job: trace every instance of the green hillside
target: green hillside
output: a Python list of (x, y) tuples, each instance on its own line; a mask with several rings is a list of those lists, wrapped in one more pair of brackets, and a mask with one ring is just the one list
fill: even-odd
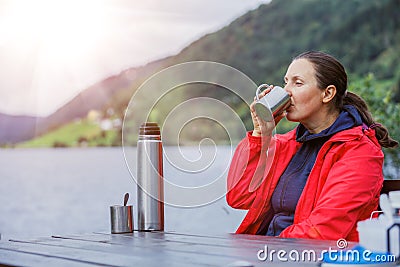
[(350, 73), (362, 75), (373, 72), (378, 79), (400, 78), (400, 60), (399, 56), (400, 48), (400, 5), (398, 0), (353, 0), (341, 1), (319, 0), (296, 1), (286, 0), (278, 0), (262, 6), (232, 22), (229, 26), (217, 32), (208, 35), (189, 46), (178, 55), (170, 59), (170, 63), (182, 62), (192, 60), (208, 60), (221, 62), (239, 69), (248, 75), (258, 83), (267, 80), (276, 83), (281, 83), (284, 72), (291, 58), (301, 52), (308, 50), (320, 50), (328, 52), (340, 59)]
[[(219, 62), (229, 65), (243, 72), (259, 84), (267, 82), (271, 84), (282, 84), (285, 71), (292, 58), (302, 52), (309, 50), (321, 50), (334, 55), (344, 64), (349, 74), (351, 83), (358, 84), (363, 84), (363, 80), (371, 73), (376, 81), (374, 90), (380, 91), (384, 94), (390, 91), (390, 102), (399, 101), (400, 65), (400, 0), (350, 0), (342, 1), (320, 0), (295, 1), (287, 0), (276, 0), (244, 15), (219, 31), (207, 35), (191, 44), (176, 55), (157, 62), (156, 69), (152, 63), (142, 69), (153, 68), (153, 73), (166, 67), (187, 61), (204, 60)], [(177, 91), (173, 100), (177, 102), (197, 96), (204, 96), (213, 97), (231, 105), (243, 120), (248, 129), (252, 126), (249, 113), (235, 97), (231, 97), (223, 90), (217, 90), (212, 86), (199, 88), (196, 90)], [(115, 96), (110, 105), (121, 109), (127, 107), (131, 94), (126, 93)], [(281, 123), (278, 127), (278, 132), (284, 132), (294, 125), (287, 123)], [(160, 106), (156, 113), (163, 114), (169, 110)], [(132, 92), (138, 87), (145, 77), (140, 81), (132, 85)], [(388, 125), (389, 130), (396, 131), (397, 126)], [(399, 139), (400, 135), (397, 131), (392, 134)], [(383, 99), (369, 99), (373, 101), (380, 101)], [(379, 106), (379, 104), (370, 103), (371, 106)]]
[[(358, 83), (371, 72), (378, 82), (375, 90), (392, 91), (391, 101), (400, 101), (399, 85), (400, 81), (400, 15), (400, 0), (348, 0), (344, 1), (316, 0), (295, 1), (287, 0), (274, 0), (244, 15), (219, 31), (207, 35), (194, 42), (176, 55), (154, 62), (142, 67), (136, 68), (138, 78), (132, 82), (131, 90), (126, 90), (114, 96), (105, 109), (112, 106), (122, 119), (126, 108), (133, 93), (147, 77), (166, 67), (184, 62), (198, 60), (206, 60), (224, 63), (240, 70), (251, 78), (258, 84), (266, 82), (273, 84), (281, 84), (283, 75), (292, 57), (306, 50), (320, 50), (333, 54), (344, 64), (351, 78), (350, 82)], [(215, 90), (205, 87), (197, 90), (196, 95), (210, 96), (228, 102), (233, 106), (248, 128), (252, 127), (250, 117), (246, 108), (234, 98), (230, 97), (222, 90)], [(179, 91), (172, 98), (176, 102), (194, 97), (192, 89), (185, 92)], [(278, 132), (285, 132), (293, 125), (287, 123), (279, 125)], [(166, 110), (161, 110), (157, 113), (163, 114)], [(399, 134), (394, 135), (400, 139)]]
[[(269, 4), (263, 5), (239, 18), (221, 30), (207, 35), (191, 44), (176, 55), (157, 62), (157, 69), (151, 64), (145, 67), (153, 67), (155, 72), (169, 66), (188, 61), (205, 60), (223, 63), (242, 71), (257, 83), (282, 84), (285, 71), (292, 58), (302, 52), (309, 50), (318, 50), (330, 53), (339, 59), (344, 65), (349, 75), (349, 89), (364, 96), (376, 119), (387, 127), (394, 138), (400, 140), (400, 130), (398, 126), (400, 119), (400, 95), (399, 91), (400, 75), (400, 0), (350, 0), (342, 1), (320, 0), (293, 1), (289, 0), (274, 0)], [(216, 90), (215, 86), (200, 86), (195, 90), (175, 90), (167, 105), (156, 105), (153, 113), (166, 115), (152, 117), (161, 124), (174, 104), (199, 96), (213, 97), (231, 106), (250, 130), (252, 126), (250, 115), (246, 106), (235, 97), (223, 90)], [(215, 141), (224, 140), (224, 134), (216, 134), (218, 126), (204, 124), (200, 127), (203, 133), (212, 132)], [(393, 161), (392, 165), (397, 169), (397, 176), (400, 175), (400, 162), (397, 149), (384, 151)], [(125, 95), (117, 95), (111, 102), (114, 107), (126, 107), (130, 98), (125, 91)], [(285, 121), (278, 125), (277, 132), (285, 132), (294, 127), (292, 123)], [(195, 145), (204, 136), (200, 134), (190, 134), (183, 137), (187, 141), (192, 141)], [(139, 82), (131, 86), (133, 91), (141, 84)], [(173, 129), (183, 125), (168, 125)], [(135, 138), (131, 138), (131, 143), (135, 144)], [(163, 136), (167, 141), (169, 136)]]
[[(201, 60), (213, 61), (223, 63), (242, 71), (257, 83), (282, 84), (282, 79), (288, 65), (293, 57), (302, 52), (309, 50), (320, 50), (336, 56), (345, 66), (349, 74), (350, 90), (360, 93), (367, 101), (376, 119), (387, 126), (394, 138), (400, 139), (399, 121), (400, 79), (400, 0), (348, 0), (344, 1), (316, 0), (293, 1), (289, 0), (273, 0), (268, 4), (262, 5), (257, 9), (249, 12), (217, 32), (209, 34), (192, 43), (178, 54), (135, 69), (138, 78), (132, 82), (130, 90), (125, 90), (111, 98), (104, 110), (112, 107), (119, 118), (123, 120), (124, 112), (134, 91), (151, 75), (169, 66), (188, 61)], [(204, 96), (216, 98), (231, 106), (244, 122), (247, 128), (251, 128), (251, 118), (246, 105), (223, 90), (216, 90), (211, 86), (203, 86), (193, 90), (175, 90), (173, 94), (166, 97), (154, 109), (155, 119), (161, 123), (173, 105), (197, 96)], [(204, 122), (201, 133), (195, 134), (186, 131), (185, 140), (196, 143), (208, 133), (214, 132), (213, 126)], [(120, 130), (114, 129), (114, 140), (102, 144), (121, 144)], [(284, 132), (293, 127), (292, 122), (279, 123), (278, 132)], [(399, 161), (397, 153), (392, 151), (393, 160)], [(131, 143), (136, 143), (136, 136), (132, 136)], [(71, 136), (59, 132), (59, 136)], [(134, 125), (142, 122), (132, 121)], [(74, 145), (76, 142), (65, 142)], [(398, 161), (394, 166), (400, 166)], [(218, 135), (215, 140), (220, 140)], [(221, 135), (221, 141), (225, 136)]]
[(105, 131), (96, 123), (87, 119), (81, 119), (65, 125), (49, 133), (32, 140), (18, 144), (16, 147), (23, 148), (52, 147), (71, 147), (80, 146), (84, 147), (91, 146), (111, 146), (115, 145), (115, 140), (118, 140), (117, 135), (119, 132), (112, 130)]

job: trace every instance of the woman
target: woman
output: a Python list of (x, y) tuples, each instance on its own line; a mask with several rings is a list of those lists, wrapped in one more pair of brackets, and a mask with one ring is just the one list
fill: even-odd
[[(320, 52), (306, 52), (296, 57), (289, 66), (285, 78), (285, 89), (291, 97), (291, 105), (272, 122), (262, 121), (255, 112), (254, 101), (250, 107), (254, 128), (238, 145), (229, 170), (227, 201), (232, 208), (247, 209), (248, 212), (236, 233), (257, 234), (290, 238), (336, 239), (343, 238), (350, 241), (358, 241), (357, 222), (369, 218), (371, 212), (377, 209), (383, 178), (382, 170), (383, 158), (381, 147), (395, 147), (398, 143), (389, 137), (387, 130), (381, 125), (374, 122), (365, 102), (357, 95), (347, 91), (347, 76), (344, 68), (333, 56)], [(291, 121), (300, 122), (297, 128), (285, 134), (272, 136), (273, 127), (285, 116)], [(268, 148), (275, 150), (271, 168), (266, 168), (267, 162), (266, 157)], [(260, 95), (261, 98), (271, 90), (271, 86)]]

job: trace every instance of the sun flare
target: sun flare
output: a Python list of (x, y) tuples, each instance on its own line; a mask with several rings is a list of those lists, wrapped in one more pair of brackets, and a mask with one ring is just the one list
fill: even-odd
[[(176, 0), (172, 1), (156, 0), (143, 1), (137, 0), (0, 0), (0, 113), (47, 116), (78, 95), (81, 91), (102, 80), (129, 68), (142, 65), (176, 53), (207, 32), (213, 31), (227, 22), (236, 11), (223, 12), (227, 6), (219, 1), (208, 0), (204, 2), (198, 1)], [(232, 7), (243, 9), (247, 2), (256, 2), (268, 0), (254, 0), (248, 1), (234, 0)]]
[(57, 56), (67, 58), (83, 50), (82, 47), (91, 48), (98, 42), (104, 29), (105, 15), (106, 15), (104, 5), (102, 1), (90, 0), (81, 1), (75, 0), (42, 0), (28, 1), (19, 0), (7, 2), (1, 25), (3, 26), (1, 30), (2, 34), (0, 45), (14, 44), (16, 46), (34, 47), (46, 52), (45, 54), (51, 57)]

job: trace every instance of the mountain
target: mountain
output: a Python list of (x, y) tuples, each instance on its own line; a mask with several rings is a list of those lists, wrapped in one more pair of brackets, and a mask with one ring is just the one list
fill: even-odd
[[(231, 24), (216, 32), (206, 35), (185, 48), (178, 54), (159, 61), (159, 70), (166, 67), (185, 62), (199, 60), (215, 61), (229, 65), (243, 72), (258, 84), (266, 82), (273, 84), (282, 84), (285, 71), (292, 58), (302, 52), (310, 50), (318, 50), (330, 53), (341, 61), (352, 78), (363, 77), (372, 72), (378, 80), (390, 80), (394, 91), (398, 94), (396, 99), (400, 100), (399, 88), (400, 80), (400, 18), (400, 0), (350, 0), (346, 1), (312, 0), (299, 1), (283, 0), (274, 0), (267, 4), (261, 5), (258, 9), (251, 11), (235, 20)], [(116, 95), (112, 101), (114, 106), (122, 106), (127, 104), (125, 97)]]
[(135, 72), (131, 70), (121, 73), (120, 75), (108, 78), (91, 86), (76, 96), (65, 105), (52, 114), (46, 117), (22, 116), (16, 116), (5, 114), (0, 114), (0, 144), (6, 144), (15, 143), (27, 140), (45, 133), (54, 129), (77, 118), (85, 117), (90, 110), (95, 109), (103, 109), (113, 95), (129, 87), (131, 83), (132, 77), (135, 78)]
[[(292, 58), (305, 51), (312, 50), (324, 51), (333, 55), (341, 61), (349, 74), (350, 82), (364, 86), (363, 81), (357, 82), (371, 75), (379, 82), (371, 90), (379, 91), (376, 95), (383, 95), (383, 98), (373, 99), (374, 102), (384, 99), (400, 100), (399, 86), (400, 82), (400, 25), (400, 0), (350, 0), (346, 1), (312, 0), (299, 1), (283, 0), (274, 0), (267, 4), (261, 5), (258, 9), (251, 11), (235, 20), (229, 25), (218, 31), (207, 35), (194, 42), (176, 55), (160, 61), (160, 69), (177, 64), (190, 61), (202, 60), (218, 62), (234, 67), (247, 75), (257, 84), (266, 83), (278, 85), (283, 84), (283, 76)], [(197, 96), (203, 96), (212, 97), (226, 103), (233, 103), (232, 107), (242, 120), (249, 130), (252, 124), (248, 108), (245, 108), (225, 91), (216, 89), (212, 86), (202, 88), (198, 86), (197, 90), (187, 90), (177, 93), (173, 103), (179, 103)], [(374, 106), (387, 105), (387, 110), (383, 111), (371, 110), (376, 114), (381, 114), (382, 122), (397, 121), (394, 117), (392, 106), (385, 102)], [(111, 100), (114, 107), (127, 107), (127, 96), (117, 95)], [(394, 137), (400, 139), (398, 125), (387, 125)], [(277, 131), (286, 132), (293, 124), (279, 123)], [(161, 114), (169, 113), (169, 109), (160, 106), (154, 113)], [(162, 123), (165, 118), (161, 116), (158, 122)], [(182, 125), (177, 125), (171, 128), (178, 128)], [(201, 127), (202, 131), (206, 131), (206, 127)], [(393, 91), (393, 96), (386, 95)]]
[(36, 135), (42, 134), (74, 119), (85, 117), (90, 110), (99, 110), (104, 109), (112, 96), (119, 92), (123, 92), (124, 90), (128, 90), (132, 82), (132, 80), (136, 78), (136, 72), (134, 68), (123, 72), (121, 74), (114, 76), (108, 78), (91, 86), (77, 95), (70, 101), (55, 112), (47, 117), (39, 121), (36, 131)]
[(30, 116), (18, 116), (3, 114), (0, 113), (0, 144), (14, 143), (19, 142), (22, 140), (28, 140), (34, 137), (34, 132), (35, 126), (37, 122), (41, 118)]
[(358, 0), (340, 1), (318, 0), (295, 1), (287, 0), (276, 0), (242, 16), (220, 31), (207, 35), (186, 48), (178, 55), (169, 61), (173, 63), (195, 60), (208, 60), (222, 62), (243, 71), (258, 83), (268, 80), (277, 83), (281, 83), (284, 72), (292, 57), (307, 50), (321, 50), (331, 53), (339, 59), (350, 73), (362, 75), (372, 71), (378, 78), (400, 78), (400, 20), (400, 0)]
[(110, 105), (110, 100), (117, 94), (130, 94), (133, 81), (141, 81), (141, 77), (150, 75), (147, 73), (152, 70), (153, 66), (157, 66), (157, 61), (150, 64), (145, 68), (132, 68), (124, 71), (117, 75), (109, 77), (89, 87), (80, 93), (63, 106), (53, 113), (46, 117), (24, 116), (19, 116), (0, 113), (0, 145), (13, 144), (31, 139), (53, 130), (76, 119), (86, 117), (90, 110), (103, 110)]
[[(120, 74), (100, 82), (90, 87), (53, 114), (45, 118), (19, 118), (0, 116), (1, 129), (13, 129), (10, 133), (0, 135), (0, 143), (4, 142), (3, 136), (7, 136), (8, 140), (23, 140), (33, 135), (41, 134), (79, 117), (85, 116), (90, 109), (106, 109), (112, 106), (122, 118), (131, 96), (141, 83), (152, 74), (169, 66), (188, 61), (205, 60), (223, 63), (242, 71), (258, 84), (266, 82), (281, 85), (283, 76), (291, 59), (299, 53), (309, 50), (321, 50), (336, 56), (344, 65), (352, 78), (357, 79), (372, 72), (378, 80), (386, 81), (389, 89), (396, 93), (394, 99), (400, 100), (399, 86), (400, 82), (400, 18), (400, 0), (349, 0), (345, 1), (315, 0), (294, 1), (288, 0), (274, 0), (267, 4), (261, 5), (258, 9), (251, 11), (232, 22), (231, 24), (216, 32), (208, 34), (193, 43), (174, 56), (167, 57), (140, 67), (129, 69)], [(221, 91), (203, 88), (201, 93), (213, 95), (217, 98), (225, 97)], [(188, 91), (178, 95), (176, 100), (190, 98), (192, 93)], [(25, 126), (11, 126), (22, 120), (26, 121)], [(248, 111), (244, 109), (245, 122), (249, 125)]]

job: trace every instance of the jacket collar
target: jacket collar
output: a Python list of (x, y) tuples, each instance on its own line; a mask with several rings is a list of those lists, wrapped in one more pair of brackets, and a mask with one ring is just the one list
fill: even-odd
[(344, 105), (343, 109), (332, 125), (320, 132), (315, 134), (310, 133), (302, 124), (299, 124), (296, 130), (296, 138), (298, 142), (304, 142), (325, 137), (330, 137), (337, 133), (342, 131), (348, 129), (352, 128), (356, 126), (362, 125), (362, 120), (357, 110), (354, 106), (350, 105)]
[[(375, 130), (370, 128), (366, 128), (362, 125), (345, 130), (341, 131), (333, 135), (327, 142), (327, 143), (336, 142), (346, 142), (355, 140), (360, 139), (365, 135), (378, 147), (380, 147), (380, 146), (375, 136)], [(300, 143), (296, 141), (296, 128), (287, 133), (289, 134), (287, 135), (281, 135), (276, 138), (283, 140), (295, 142), (299, 144), (301, 144)]]

